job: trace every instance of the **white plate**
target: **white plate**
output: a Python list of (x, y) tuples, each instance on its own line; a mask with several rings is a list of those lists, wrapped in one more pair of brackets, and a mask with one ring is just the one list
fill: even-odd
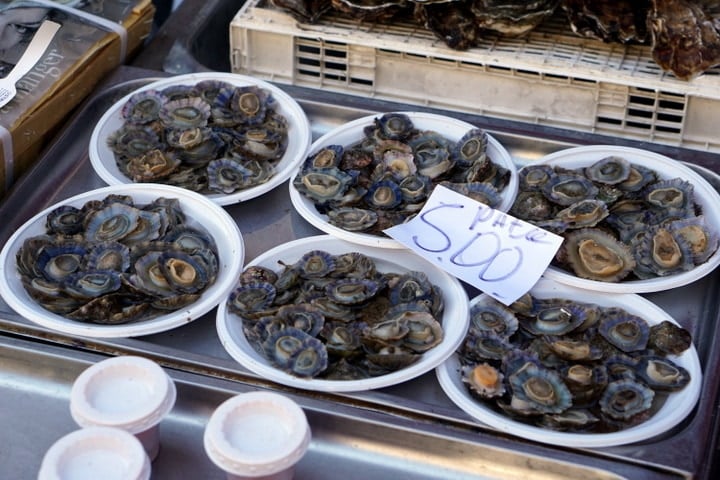
[(132, 180), (119, 171), (113, 153), (107, 145), (106, 138), (124, 124), (120, 113), (123, 106), (131, 96), (138, 92), (153, 89), (160, 89), (176, 85), (192, 85), (205, 80), (214, 80), (223, 81), (239, 86), (255, 85), (271, 92), (277, 103), (276, 110), (286, 118), (289, 125), (287, 150), (276, 166), (276, 173), (265, 183), (229, 194), (215, 193), (206, 195), (217, 204), (226, 205), (237, 203), (251, 199), (268, 192), (288, 179), (296, 170), (298, 165), (303, 162), (312, 139), (310, 124), (303, 110), (295, 100), (282, 90), (267, 82), (247, 76), (237, 74), (213, 72), (204, 72), (181, 75), (156, 81), (135, 90), (119, 100), (109, 108), (99, 120), (92, 133), (89, 146), (89, 156), (93, 167), (98, 175), (109, 185), (132, 184)]
[[(99, 338), (133, 337), (165, 331), (190, 322), (214, 308), (232, 289), (242, 268), (244, 257), (244, 246), (241, 234), (233, 218), (221, 207), (199, 194), (174, 186), (138, 183), (126, 185), (104, 187), (77, 195), (47, 208), (30, 219), (11, 236), (0, 253), (0, 293), (10, 307), (28, 320), (50, 329), (74, 335)], [(110, 194), (129, 195), (137, 205), (147, 204), (160, 197), (177, 199), (189, 222), (195, 222), (205, 228), (214, 239), (218, 254), (219, 273), (215, 283), (206, 289), (199, 300), (182, 309), (148, 320), (116, 325), (92, 324), (71, 320), (50, 312), (36, 303), (23, 288), (16, 266), (15, 256), (25, 239), (45, 232), (45, 219), (48, 213), (62, 205), (80, 207), (89, 200), (101, 200)]]
[(367, 255), (375, 261), (379, 272), (404, 272), (417, 269), (426, 273), (430, 281), (442, 289), (445, 308), (441, 322), (444, 330), (443, 342), (424, 354), (417, 362), (405, 368), (382, 376), (350, 381), (300, 378), (286, 373), (274, 367), (249, 344), (243, 332), (241, 318), (228, 311), (226, 301), (219, 303), (217, 314), (217, 329), (222, 345), (231, 356), (246, 368), (264, 378), (281, 384), (309, 390), (332, 392), (344, 392), (361, 391), (390, 386), (409, 380), (431, 370), (444, 361), (458, 348), (467, 331), (469, 319), (468, 296), (459, 281), (409, 251), (399, 251), (361, 246), (326, 235), (321, 235), (292, 241), (274, 248), (259, 256), (246, 266), (259, 265), (278, 271), (278, 260), (291, 264), (311, 250), (323, 250), (332, 254), (339, 254), (354, 251)]
[[(586, 447), (604, 447), (621, 445), (645, 440), (664, 433), (682, 421), (693, 409), (699, 398), (702, 382), (702, 373), (695, 345), (678, 356), (669, 356), (673, 361), (688, 370), (691, 376), (690, 382), (683, 390), (670, 394), (659, 409), (651, 418), (640, 424), (621, 431), (600, 434), (590, 433), (572, 433), (555, 431), (518, 422), (507, 416), (493, 410), (472, 397), (461, 380), (459, 359), (456, 353), (435, 370), (442, 389), (455, 404), (475, 419), (496, 429), (522, 438), (559, 446)], [(632, 294), (606, 294), (575, 288), (542, 278), (529, 293), (539, 298), (564, 298), (606, 306), (617, 306), (643, 318), (653, 325), (665, 320), (678, 323), (663, 310), (651, 302), (638, 295)], [(479, 300), (484, 294), (473, 299), (471, 305)]]
[[(327, 216), (318, 212), (312, 200), (300, 194), (290, 180), (289, 184), (291, 201), (299, 214), (314, 226), (324, 232), (354, 243), (369, 246), (388, 248), (406, 248), (404, 245), (389, 237), (364, 233), (348, 231), (328, 223)], [(373, 123), (374, 118), (378, 118), (383, 114), (374, 114), (354, 120), (328, 132), (313, 142), (308, 152), (308, 156), (329, 145), (341, 145), (345, 147), (355, 144), (365, 137), (363, 128)], [(423, 130), (432, 130), (452, 141), (457, 141), (468, 131), (476, 127), (466, 122), (451, 117), (421, 112), (399, 112), (408, 115), (416, 128)], [(502, 201), (496, 209), (506, 212), (511, 207), (517, 194), (519, 184), (516, 167), (508, 151), (492, 136), (488, 135), (487, 152), (492, 161), (510, 171), (510, 181), (501, 193)]]
[[(587, 166), (607, 156), (614, 155), (620, 156), (633, 163), (655, 170), (662, 179), (681, 178), (690, 182), (694, 188), (695, 202), (702, 206), (702, 211), (709, 225), (720, 235), (720, 194), (700, 175), (682, 163), (662, 155), (640, 149), (626, 147), (597, 145), (571, 148), (559, 151), (546, 156), (533, 164), (545, 164), (570, 168), (575, 168)], [(713, 271), (720, 263), (720, 249), (705, 262), (688, 271), (673, 275), (642, 280), (629, 280), (618, 282), (604, 282), (580, 278), (558, 267), (550, 266), (543, 275), (558, 282), (586, 289), (610, 293), (645, 293), (662, 291), (686, 285), (703, 277)]]

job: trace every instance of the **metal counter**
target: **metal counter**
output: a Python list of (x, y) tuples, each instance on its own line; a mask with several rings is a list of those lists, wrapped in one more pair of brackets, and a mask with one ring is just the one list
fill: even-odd
[[(448, 400), (432, 372), (394, 387), (349, 394), (331, 394), (303, 391), (274, 384), (247, 371), (225, 352), (215, 331), (215, 309), (194, 322), (169, 331), (137, 338), (115, 339), (75, 338), (40, 327), (17, 315), (0, 301), (0, 366), (4, 380), (0, 385), (0, 420), (3, 424), (0, 446), (0, 478), (32, 478), (48, 445), (73, 428), (66, 407), (69, 384), (82, 365), (106, 355), (139, 354), (155, 360), (182, 379), (188, 378), (194, 392), (170, 415), (172, 441), (184, 440), (162, 453), (153, 478), (213, 478), (217, 473), (201, 454), (196, 467), (203, 474), (179, 475), (173, 466), (197, 457), (198, 436), (213, 406), (232, 393), (257, 388), (272, 389), (292, 396), (313, 409), (313, 423), (320, 434), (298, 478), (315, 479), (336, 478), (339, 470), (345, 478), (530, 478), (666, 478), (709, 478), (717, 435), (718, 380), (713, 374), (720, 366), (720, 350), (713, 340), (717, 334), (719, 272), (690, 285), (667, 292), (646, 295), (692, 332), (705, 376), (700, 399), (695, 411), (672, 431), (642, 443), (599, 449), (560, 448), (515, 438), (479, 424)], [(2, 245), (15, 229), (40, 210), (60, 200), (105, 185), (89, 165), (87, 146), (92, 129), (104, 110), (129, 91), (166, 74), (123, 66), (84, 104), (31, 171), (21, 179), (0, 206), (0, 216), (5, 226), (0, 235)], [(226, 208), (241, 227), (248, 261), (275, 245), (319, 232), (296, 213), (290, 201), (287, 182), (263, 196)], [(518, 165), (561, 148), (584, 143), (602, 143), (600, 139), (585, 136), (581, 140), (558, 131), (546, 136), (509, 122), (455, 115), (490, 131), (511, 153)], [(375, 112), (397, 110), (403, 106), (367, 100), (360, 102), (338, 96), (324, 96), (321, 102), (312, 92), (294, 89), (290, 92), (310, 117), (314, 138), (345, 121)], [(718, 189), (720, 181), (715, 173), (693, 164)], [(343, 460), (331, 474), (322, 470), (337, 457)], [(718, 160), (711, 155), (697, 156), (709, 166)], [(695, 159), (693, 152), (679, 152)], [(564, 470), (572, 464), (580, 470)], [(429, 467), (427, 461), (443, 464)], [(11, 465), (10, 476), (3, 470)], [(48, 349), (53, 360), (46, 359)]]

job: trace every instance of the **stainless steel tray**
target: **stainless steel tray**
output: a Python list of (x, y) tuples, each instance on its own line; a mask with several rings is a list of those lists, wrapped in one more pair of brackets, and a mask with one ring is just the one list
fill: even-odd
[[(406, 449), (398, 455), (411, 466), (407, 478), (425, 478), (425, 451), (429, 444), (405, 437), (403, 432), (418, 427), (452, 441), (469, 442), (457, 450), (447, 449), (430, 456), (450, 457), (461, 478), (475, 478), (471, 472), (496, 478), (505, 476), (504, 455), (522, 455), (530, 466), (540, 459), (550, 462), (568, 462), (590, 468), (611, 471), (627, 478), (709, 478), (717, 440), (718, 381), (713, 374), (720, 366), (720, 353), (715, 343), (718, 313), (718, 272), (690, 285), (667, 292), (645, 295), (663, 308), (693, 333), (705, 376), (701, 398), (695, 411), (671, 432), (640, 444), (598, 449), (582, 449), (553, 447), (511, 437), (478, 424), (446, 398), (432, 371), (419, 378), (391, 388), (351, 394), (322, 394), (295, 390), (267, 382), (244, 369), (225, 352), (215, 332), (215, 311), (185, 326), (160, 334), (128, 339), (97, 339), (75, 338), (39, 327), (19, 316), (0, 300), (0, 330), (9, 335), (31, 339), (40, 350), (48, 343), (66, 347), (56, 354), (69, 360), (85, 359), (88, 351), (109, 355), (132, 353), (150, 357), (174, 371), (193, 376), (198, 383), (212, 388), (216, 381), (232, 389), (269, 388), (315, 402), (336, 429), (331, 436), (339, 441), (365, 445), (365, 436), (378, 433), (378, 438), (393, 438)], [(40, 210), (64, 198), (104, 185), (92, 170), (87, 155), (87, 144), (93, 127), (106, 108), (123, 95), (163, 73), (123, 66), (88, 100), (38, 162), (0, 204), (0, 217), (5, 225), (0, 235), (2, 244), (17, 227)], [(285, 183), (278, 188), (258, 198), (227, 208), (243, 232), (248, 261), (271, 247), (293, 239), (319, 233), (293, 210)], [(605, 138), (590, 135), (574, 136), (558, 130), (540, 130), (531, 126), (450, 113), (488, 130), (506, 146), (519, 164), (557, 149), (585, 143), (608, 143)], [(403, 105), (327, 95), (320, 99), (307, 90), (287, 88), (309, 115), (315, 137), (346, 121), (375, 112), (403, 109)], [(638, 145), (688, 161), (716, 186), (720, 185), (717, 175), (708, 169), (720, 164), (714, 155), (691, 153), (678, 149), (674, 152), (651, 145)], [(370, 447), (342, 460), (365, 463), (371, 475), (380, 478), (405, 478), (403, 472), (381, 466), (374, 474), (376, 453)], [(50, 440), (43, 431), (44, 415), (37, 424), (23, 427), (28, 436), (44, 442), (26, 444), (28, 459), (37, 459)], [(496, 474), (484, 474), (472, 449), (484, 447), (502, 448)], [(378, 415), (391, 431), (378, 432), (372, 427), (358, 429), (348, 419), (361, 423)], [(41, 403), (59, 395), (44, 395), (43, 390), (31, 388), (19, 395)], [(25, 403), (18, 400), (2, 409), (4, 416), (11, 410), (24, 411)], [(13, 444), (13, 429), (2, 428), (2, 445)], [(351, 412), (338, 423), (331, 414), (346, 408)], [(53, 377), (63, 372), (52, 372), (52, 362), (38, 371)], [(0, 447), (0, 469), (5, 468), (7, 447)], [(321, 449), (323, 455), (333, 456), (336, 446), (328, 445)], [(300, 478), (326, 478), (314, 469), (312, 474)], [(196, 426), (197, 420), (188, 420), (187, 429)], [(495, 462), (494, 455), (480, 463)], [(167, 476), (156, 478), (200, 478)], [(34, 368), (27, 367), (26, 374), (32, 374)], [(352, 479), (353, 468), (345, 476)]]
[[(313, 435), (309, 451), (296, 467), (297, 480), (364, 479), (370, 478), (427, 480), (528, 478), (539, 471), (559, 479), (592, 478), (602, 480), (623, 478), (611, 470), (613, 466), (609, 461), (594, 468), (572, 463), (572, 459), (555, 460), (528, 455), (511, 449), (478, 442), (474, 432), (396, 417), (386, 413), (363, 410), (353, 406), (337, 405), (328, 400), (307, 398), (287, 394), (302, 406), (308, 418)], [(0, 472), (1, 478), (18, 480), (36, 478), (44, 453), (58, 438), (79, 428), (70, 415), (69, 395), (73, 382), (84, 369), (105, 357), (98, 355), (11, 337), (0, 337), (0, 353), (3, 381), (0, 385), (0, 420), (3, 426)], [(203, 432), (211, 414), (218, 405), (233, 395), (255, 389), (248, 385), (166, 368), (176, 385), (178, 393), (176, 405), (160, 424), (160, 453), (152, 465), (152, 479), (223, 479), (226, 475), (210, 461), (203, 448)], [(620, 473), (627, 478), (648, 478), (643, 469), (626, 466)]]

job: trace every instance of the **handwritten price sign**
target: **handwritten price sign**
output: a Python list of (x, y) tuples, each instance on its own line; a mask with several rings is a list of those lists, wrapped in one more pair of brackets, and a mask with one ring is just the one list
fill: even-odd
[(563, 241), (562, 237), (471, 199), (442, 186), (437, 186), (419, 214), (408, 222), (383, 231), (390, 236), (449, 273), (476, 287), (504, 304), (509, 305), (529, 290), (536, 283), (551, 261)]

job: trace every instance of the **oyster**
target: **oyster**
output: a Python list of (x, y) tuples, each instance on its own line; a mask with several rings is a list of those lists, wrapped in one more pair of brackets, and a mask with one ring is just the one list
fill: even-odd
[(600, 1), (594, 0), (562, 0), (561, 4), (568, 17), (572, 30), (579, 35), (596, 38), (609, 42), (614, 41), (623, 43), (634, 42), (644, 42), (648, 35), (646, 22), (651, 6), (650, 0), (604, 0)]

